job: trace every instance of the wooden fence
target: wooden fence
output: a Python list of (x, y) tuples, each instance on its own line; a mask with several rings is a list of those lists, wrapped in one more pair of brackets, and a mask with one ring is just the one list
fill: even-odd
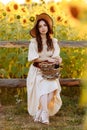
[[(0, 88), (6, 88), (4, 87), (9, 88), (13, 88), (14, 86), (14, 88), (18, 87), (22, 88), (20, 87), (25, 87), (26, 85), (26, 79), (0, 79)], [(18, 48), (23, 47), (21, 48), (25, 47), (28, 47), (29, 45), (29, 41), (14, 41), (16, 42), (12, 41), (1, 41), (0, 44), (1, 49), (2, 47), (7, 48)], [(59, 46), (60, 44), (60, 48), (63, 47), (71, 47), (76, 48), (81, 47), (82, 48), (87, 47), (87, 41), (60, 41)], [(74, 86), (78, 87), (76, 86), (81, 86), (82, 80), (80, 79), (70, 79), (72, 78), (62, 79), (60, 77), (60, 82), (61, 86), (65, 86), (69, 87), (70, 85), (70, 87)]]

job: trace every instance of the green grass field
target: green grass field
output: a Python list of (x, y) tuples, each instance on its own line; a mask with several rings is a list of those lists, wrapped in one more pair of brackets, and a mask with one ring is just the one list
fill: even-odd
[(50, 122), (49, 126), (39, 123), (34, 123), (32, 117), (28, 114), (27, 109), (27, 105), (26, 101), (22, 101), (19, 103), (11, 103), (11, 101), (8, 103), (6, 105), (4, 100), (3, 103), (1, 107), (0, 108), (0, 130), (82, 130), (85, 112), (85, 108), (80, 107), (79, 102), (80, 93), (80, 89), (78, 88), (63, 88), (65, 89), (61, 92), (61, 96), (63, 103), (63, 104), (60, 110), (55, 116), (51, 117), (50, 118)]

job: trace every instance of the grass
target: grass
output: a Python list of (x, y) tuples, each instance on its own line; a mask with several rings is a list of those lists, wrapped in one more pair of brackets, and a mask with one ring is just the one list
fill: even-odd
[[(85, 112), (85, 108), (81, 108), (78, 103), (79, 99), (79, 90), (77, 94), (75, 94), (77, 91), (77, 89), (73, 91), (72, 90), (70, 95), (70, 93), (66, 93), (69, 91), (68, 88), (61, 93), (61, 97), (63, 102), (63, 104), (59, 112), (54, 116), (50, 117), (50, 122), (49, 126), (39, 123), (34, 123), (32, 117), (28, 114), (27, 110), (27, 106), (26, 101), (22, 101), (22, 102), (16, 104), (16, 103), (13, 104), (9, 103), (5, 105), (5, 101), (3, 104), (0, 111), (0, 130), (82, 130), (84, 118)], [(67, 92), (65, 91), (67, 90)], [(73, 95), (74, 93), (74, 97)]]

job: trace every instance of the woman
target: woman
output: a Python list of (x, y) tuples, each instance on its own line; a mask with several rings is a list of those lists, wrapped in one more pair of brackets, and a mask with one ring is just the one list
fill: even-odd
[[(38, 66), (38, 65), (40, 61), (41, 62), (45, 61), (52, 62), (58, 62), (59, 64), (62, 62), (62, 58), (59, 56), (60, 52), (60, 50), (57, 39), (53, 38), (52, 39), (53, 29), (53, 23), (52, 19), (48, 14), (44, 13), (42, 13), (36, 17), (36, 22), (34, 27), (30, 32), (30, 33), (33, 38), (32, 38), (29, 46), (28, 61), (32, 61), (32, 63), (30, 67), (27, 79), (27, 86), (28, 104), (28, 111), (31, 116), (33, 116), (34, 120), (34, 122), (40, 122), (45, 124), (49, 124), (49, 116), (51, 116), (57, 113), (60, 108), (62, 104), (62, 102), (60, 96), (61, 89), (60, 84), (58, 79), (52, 80), (48, 80), (43, 77), (40, 69)], [(36, 64), (34, 63), (38, 63), (38, 64)]]

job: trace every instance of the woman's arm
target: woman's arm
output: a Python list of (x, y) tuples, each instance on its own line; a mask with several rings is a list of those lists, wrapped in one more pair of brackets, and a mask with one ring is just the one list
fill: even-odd
[(60, 63), (62, 63), (62, 59), (59, 55), (58, 57), (54, 58), (56, 63), (62, 64)]
[(38, 58), (32, 61), (35, 62), (39, 62), (48, 61), (48, 57), (39, 58), (41, 57)]
[(57, 59), (56, 58), (48, 57), (44, 57), (42, 58), (38, 58), (33, 61), (34, 62), (41, 62), (45, 61), (52, 62), (56, 62)]
[(58, 56), (59, 57), (54, 58), (52, 57), (48, 57), (38, 58), (33, 61), (34, 62), (41, 62), (46, 61), (56, 63), (60, 64), (62, 62), (62, 58)]

